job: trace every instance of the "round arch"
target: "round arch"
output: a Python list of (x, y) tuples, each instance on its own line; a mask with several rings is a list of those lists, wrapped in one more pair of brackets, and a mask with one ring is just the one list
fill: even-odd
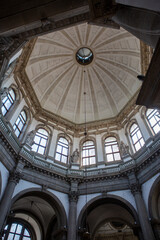
[(158, 199), (160, 196), (160, 175), (154, 182), (151, 188), (149, 193), (148, 204), (149, 215), (151, 218), (152, 219), (157, 219), (159, 218), (160, 220), (160, 212), (158, 210)]
[[(123, 220), (123, 222), (127, 223), (131, 228), (135, 228), (139, 226), (139, 221), (137, 213), (133, 206), (127, 201), (121, 197), (109, 194), (108, 195), (104, 195), (98, 196), (89, 201), (82, 209), (79, 215), (77, 225), (78, 223), (77, 228), (79, 232), (80, 230), (85, 228), (86, 220), (86, 215), (89, 216), (97, 207), (99, 214), (100, 212), (100, 206), (107, 206), (107, 203), (109, 207), (111, 205), (114, 206), (118, 206), (130, 215), (132, 219), (132, 223), (126, 222), (128, 221)], [(99, 222), (95, 227), (93, 230), (92, 234), (95, 234), (95, 232), (97, 228), (102, 222), (101, 223)], [(103, 210), (101, 209), (102, 213), (104, 210), (103, 208)], [(122, 217), (118, 219), (123, 219)], [(95, 218), (96, 220), (97, 222), (97, 218)], [(101, 221), (103, 221), (104, 219)], [(93, 217), (92, 218), (93, 220)]]
[(49, 203), (54, 210), (56, 214), (58, 222), (59, 227), (63, 226), (67, 226), (67, 218), (66, 213), (64, 207), (58, 198), (53, 194), (46, 190), (40, 191), (40, 189), (38, 188), (30, 188), (28, 189), (20, 192), (15, 196), (13, 197), (12, 201), (11, 206), (18, 200), (24, 197), (31, 196), (35, 196), (41, 198)]

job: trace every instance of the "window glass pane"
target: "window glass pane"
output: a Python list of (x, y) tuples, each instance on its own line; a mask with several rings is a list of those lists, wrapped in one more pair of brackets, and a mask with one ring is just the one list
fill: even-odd
[(58, 145), (57, 148), (57, 152), (61, 153), (62, 149), (62, 147)]
[(45, 151), (45, 148), (44, 148), (40, 146), (39, 145), (38, 153), (42, 154), (43, 155)]
[(38, 146), (39, 145), (33, 144), (32, 147), (32, 151), (33, 151), (37, 152)]
[(21, 131), (23, 127), (23, 123), (21, 122), (20, 122), (18, 127), (20, 131)]
[(14, 240), (19, 240), (20, 239), (20, 235), (15, 235)]
[(4, 106), (2, 106), (1, 110), (2, 112), (3, 117), (7, 112), (7, 111)]
[(5, 106), (8, 110), (10, 108), (12, 104), (11, 103), (9, 100), (9, 99), (5, 102)]
[(47, 140), (42, 138), (41, 139), (40, 145), (44, 146), (45, 147), (47, 143)]
[(96, 161), (95, 157), (91, 157), (90, 160), (90, 164), (95, 164), (96, 162)]
[(89, 149), (89, 156), (94, 156), (95, 154), (95, 149), (91, 149), (90, 151)]
[(89, 159), (87, 158), (83, 158), (83, 165), (89, 165)]
[(56, 154), (55, 159), (58, 161), (60, 161), (61, 157), (61, 155), (57, 153)]
[(143, 138), (141, 139), (140, 140), (141, 148), (144, 144), (144, 142)]
[(18, 129), (15, 130), (15, 135), (18, 137), (20, 133)]
[(63, 152), (61, 152), (65, 155), (68, 155), (68, 149), (64, 148), (63, 147)]
[(15, 93), (12, 88), (11, 90), (10, 88), (9, 93), (11, 96), (14, 101), (15, 99)]
[(19, 233), (20, 234), (22, 230), (22, 225), (18, 224), (17, 228), (16, 233)]
[(34, 142), (38, 144), (40, 143), (40, 137), (36, 135), (34, 139)]
[(137, 136), (139, 140), (142, 136), (140, 131), (137, 131)]
[(114, 160), (113, 157), (113, 155), (112, 154), (108, 154), (107, 157), (107, 161), (109, 162)]
[(112, 153), (112, 149), (111, 146), (106, 146), (105, 150), (106, 148), (106, 153)]
[(27, 229), (25, 229), (24, 234), (26, 236), (30, 236), (30, 235)]
[(30, 240), (32, 238), (27, 237), (23, 237), (23, 240)]
[(132, 137), (133, 143), (136, 143), (138, 140), (137, 135), (133, 135)]
[(68, 145), (68, 141), (64, 138), (61, 137), (59, 140), (59, 141)]
[(67, 161), (67, 157), (63, 155), (62, 154), (61, 162), (66, 163)]
[(115, 153), (114, 156), (115, 161), (121, 160), (120, 154), (119, 153)]
[(113, 152), (118, 152), (119, 151), (118, 146), (119, 145), (113, 145), (112, 148), (113, 148)]
[(141, 147), (139, 142), (138, 141), (135, 145), (135, 149), (138, 151)]
[(157, 134), (160, 130), (160, 126), (156, 125), (154, 128), (154, 132)]
[(7, 240), (13, 240), (14, 238), (14, 234), (10, 233)]
[(105, 142), (111, 142), (116, 141), (116, 138), (114, 137), (109, 137), (105, 139)]
[(16, 230), (16, 226), (18, 225), (14, 223), (11, 225), (11, 229), (10, 232), (14, 233)]
[(7, 230), (8, 226), (7, 224), (4, 229)]
[(39, 128), (38, 133), (44, 134), (42, 135), (48, 136), (48, 132), (44, 129), (40, 129)]

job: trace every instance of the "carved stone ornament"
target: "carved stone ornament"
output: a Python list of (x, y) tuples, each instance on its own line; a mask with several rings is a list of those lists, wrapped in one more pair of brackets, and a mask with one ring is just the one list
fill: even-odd
[(22, 174), (16, 171), (12, 171), (14, 172), (11, 172), (9, 178), (9, 182), (16, 182), (14, 183), (18, 184), (20, 179), (22, 178)]
[(28, 144), (30, 146), (32, 146), (34, 143), (34, 138), (36, 131), (35, 130), (31, 130), (33, 131), (29, 132), (26, 138), (26, 142), (25, 140), (26, 144)]
[(124, 157), (128, 155), (129, 155), (129, 146), (128, 146), (125, 144), (124, 143), (122, 140), (119, 147), (120, 148), (120, 152), (122, 157)]
[(73, 163), (79, 163), (79, 152), (77, 148), (73, 153), (70, 158), (70, 162)]
[(9, 88), (4, 88), (0, 90), (0, 94), (2, 99), (7, 96), (8, 92), (9, 92), (8, 89)]
[(77, 202), (78, 200), (79, 195), (77, 191), (70, 191), (68, 195), (69, 197), (69, 201), (72, 202)]
[(133, 183), (135, 184), (131, 184), (130, 187), (131, 191), (133, 195), (137, 193), (141, 193), (141, 185), (138, 183)]

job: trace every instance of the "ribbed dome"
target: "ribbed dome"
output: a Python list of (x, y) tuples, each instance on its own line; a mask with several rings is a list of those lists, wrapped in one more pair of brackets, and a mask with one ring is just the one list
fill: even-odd
[[(51, 112), (72, 122), (79, 124), (85, 122), (85, 107), (86, 111), (87, 122), (97, 121), (114, 117), (120, 112), (131, 99), (139, 88), (140, 84), (136, 77), (141, 72), (140, 65), (140, 44), (138, 39), (122, 29), (118, 30), (89, 25), (87, 23), (45, 35), (38, 38), (31, 54), (26, 68), (26, 72), (33, 88), (42, 107)], [(80, 48), (89, 48), (93, 54), (93, 58), (90, 64), (84, 65), (77, 62), (76, 55)]]

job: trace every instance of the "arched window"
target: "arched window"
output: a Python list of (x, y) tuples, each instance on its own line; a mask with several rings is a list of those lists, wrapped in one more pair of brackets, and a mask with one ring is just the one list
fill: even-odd
[(148, 109), (146, 113), (146, 116), (150, 125), (150, 126), (155, 134), (157, 134), (160, 130), (160, 114), (158, 110), (154, 109)]
[(14, 90), (11, 88), (8, 93), (2, 100), (2, 108), (1, 106), (2, 115), (5, 116), (11, 107), (13, 105), (16, 98), (16, 96)]
[(140, 130), (137, 124), (135, 123), (133, 123), (130, 128), (130, 134), (134, 148), (135, 148), (135, 151), (138, 151), (145, 143)]
[(42, 154), (42, 155), (46, 153), (45, 152), (48, 140), (48, 132), (44, 129), (43, 128), (39, 128), (35, 135), (34, 140), (34, 144), (32, 146), (32, 151)]
[(31, 238), (31, 234), (29, 230), (25, 225), (20, 223), (13, 222), (7, 225), (6, 226), (4, 230), (4, 234), (2, 238), (2, 240), (29, 240), (33, 239)]
[(105, 152), (107, 160), (107, 162), (117, 161), (121, 160), (121, 158), (119, 148), (117, 141), (115, 137), (109, 136), (111, 137), (107, 137), (105, 140)]
[(66, 164), (68, 162), (69, 148), (69, 144), (67, 139), (63, 137), (60, 137), (57, 144), (56, 152), (55, 156), (55, 160)]
[(22, 132), (23, 129), (25, 125), (27, 120), (27, 116), (25, 111), (23, 110), (22, 110), (17, 119), (14, 125), (13, 126), (14, 131), (17, 137), (19, 137)]
[(89, 140), (88, 140), (84, 142), (82, 148), (82, 166), (91, 165), (96, 164), (96, 158), (95, 145), (93, 141)]

